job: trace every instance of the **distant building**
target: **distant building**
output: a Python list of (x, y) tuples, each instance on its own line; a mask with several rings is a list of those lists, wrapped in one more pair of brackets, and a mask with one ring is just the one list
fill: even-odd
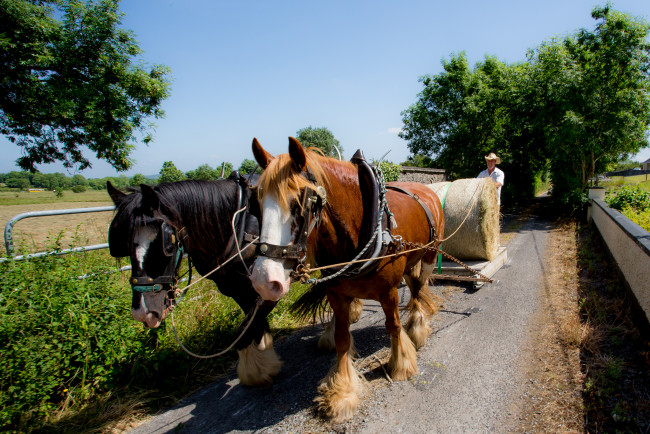
[(647, 160), (641, 163), (642, 165), (642, 170), (650, 170), (650, 159)]

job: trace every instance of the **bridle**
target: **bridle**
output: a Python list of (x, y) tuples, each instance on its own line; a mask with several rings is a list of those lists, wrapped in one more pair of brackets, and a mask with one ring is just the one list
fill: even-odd
[(162, 237), (162, 252), (165, 257), (172, 257), (175, 259), (168, 262), (162, 275), (154, 278), (147, 276), (131, 277), (130, 282), (133, 291), (139, 293), (158, 292), (165, 289), (169, 292), (173, 292), (176, 288), (178, 283), (178, 272), (185, 250), (184, 246), (180, 238), (187, 238), (187, 232), (184, 227), (179, 229), (155, 212), (154, 217), (146, 220), (143, 225), (160, 224), (160, 229)]
[[(162, 249), (164, 256), (176, 258), (168, 263), (162, 275), (152, 278), (148, 276), (132, 277), (130, 281), (132, 290), (139, 293), (156, 293), (167, 289), (167, 296), (165, 302), (166, 306), (171, 306), (179, 302), (175, 300), (179, 278), (178, 273), (183, 257), (187, 252), (190, 241), (188, 232), (185, 227), (178, 228), (156, 210), (154, 215), (146, 220), (142, 225), (160, 224), (162, 239)], [(242, 240), (250, 235), (245, 233), (246, 215), (249, 211), (250, 203), (246, 203), (246, 195), (244, 190), (248, 185), (245, 179), (233, 171), (233, 178), (238, 188), (237, 200), (238, 204), (238, 209), (245, 208), (245, 212), (236, 215), (233, 225), (235, 230), (227, 244), (226, 255), (238, 246), (242, 244)], [(191, 257), (188, 253), (188, 271), (190, 282), (192, 269)]]
[[(277, 245), (264, 242), (258, 242), (256, 248), (257, 255), (274, 259), (293, 259), (297, 260), (296, 271), (300, 266), (305, 264), (307, 252), (307, 242), (309, 237), (312, 232), (321, 222), (323, 209), (327, 202), (326, 192), (324, 187), (320, 186), (314, 188), (307, 186), (304, 190), (300, 200), (301, 215), (300, 216), (301, 224), (296, 237), (290, 244), (284, 245)], [(315, 182), (315, 179), (311, 172), (303, 172), (303, 175), (310, 181)]]

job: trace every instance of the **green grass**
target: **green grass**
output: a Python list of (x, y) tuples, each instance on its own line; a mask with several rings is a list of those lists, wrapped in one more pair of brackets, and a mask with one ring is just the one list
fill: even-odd
[(650, 175), (635, 175), (637, 176), (625, 177), (617, 176), (611, 178), (607, 181), (600, 182), (600, 186), (606, 187), (606, 190), (616, 190), (626, 185), (638, 185), (642, 188), (646, 190), (650, 190)]
[(47, 204), (51, 203), (72, 202), (110, 202), (111, 200), (107, 192), (108, 191), (90, 190), (80, 193), (75, 193), (69, 190), (65, 190), (62, 197), (57, 197), (56, 193), (50, 191), (36, 192), (14, 191), (0, 191), (0, 206), (5, 205)]

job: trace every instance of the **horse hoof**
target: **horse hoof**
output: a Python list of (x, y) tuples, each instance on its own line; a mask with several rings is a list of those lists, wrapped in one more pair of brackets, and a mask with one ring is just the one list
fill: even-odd
[(358, 375), (354, 369), (348, 371), (352, 375), (348, 376), (337, 373), (330, 373), (317, 390), (321, 395), (314, 399), (317, 404), (317, 410), (325, 417), (329, 419), (334, 423), (340, 423), (349, 419), (353, 416), (360, 401), (359, 395), (362, 380)]
[(272, 339), (265, 335), (260, 344), (253, 343), (242, 350), (238, 350), (239, 360), (237, 367), (237, 371), (241, 384), (248, 386), (265, 386), (273, 383), (273, 377), (279, 373), (283, 364), (275, 352), (272, 346)]
[(417, 373), (418, 371), (415, 346), (403, 329), (401, 329), (399, 337), (395, 337), (391, 336), (391, 357), (389, 361), (389, 368), (391, 371), (392, 380), (400, 381), (407, 380)]

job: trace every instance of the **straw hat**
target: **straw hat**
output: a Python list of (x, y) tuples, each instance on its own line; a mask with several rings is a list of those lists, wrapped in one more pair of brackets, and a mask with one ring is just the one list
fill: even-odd
[(497, 157), (495, 153), (491, 152), (489, 155), (485, 156), (485, 160), (496, 160), (496, 164), (500, 164), (500, 160), (501, 161), (499, 157)]

